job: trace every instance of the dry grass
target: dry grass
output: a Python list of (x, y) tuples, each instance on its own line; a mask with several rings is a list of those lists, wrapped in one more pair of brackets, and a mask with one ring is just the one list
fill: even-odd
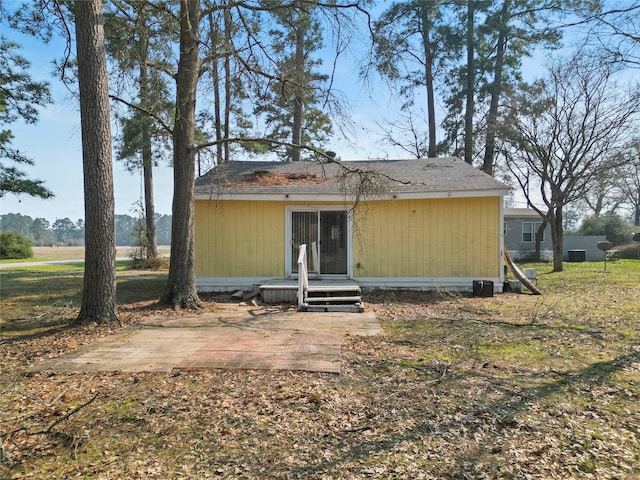
[(83, 260), (84, 256), (85, 248), (80, 246), (64, 246), (62, 247), (33, 247), (34, 257), (39, 259), (62, 260)]
[[(85, 248), (81, 246), (63, 246), (61, 247), (33, 247), (34, 259), (41, 260), (50, 260), (54, 261), (61, 260), (83, 260), (84, 256)], [(131, 257), (134, 251), (134, 247), (120, 246), (122, 247), (117, 247), (116, 254), (117, 258), (126, 258)], [(170, 250), (170, 246), (159, 246), (159, 254), (164, 255), (168, 254)], [(24, 261), (33, 261), (28, 259)]]
[[(536, 265), (543, 297), (507, 294), (485, 299), (443, 294), (403, 293), (369, 295), (367, 308), (375, 310), (384, 325), (385, 337), (346, 337), (341, 376), (298, 372), (231, 371), (177, 372), (170, 374), (26, 374), (26, 367), (40, 360), (63, 353), (114, 331), (111, 327), (30, 326), (29, 331), (17, 332), (0, 345), (0, 432), (4, 456), (0, 474), (8, 478), (285, 478), (316, 479), (405, 478), (450, 479), (561, 478), (640, 479), (640, 262), (622, 260), (603, 273), (601, 264), (568, 264), (566, 273), (550, 274), (546, 265)], [(180, 314), (156, 309), (151, 298), (162, 283), (139, 288), (142, 299), (131, 297), (121, 310), (126, 324), (144, 316)], [(77, 295), (71, 286), (67, 297), (60, 291), (57, 302)]]

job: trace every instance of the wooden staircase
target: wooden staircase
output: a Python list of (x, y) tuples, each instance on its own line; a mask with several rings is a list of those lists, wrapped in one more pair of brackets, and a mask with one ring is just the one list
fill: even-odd
[(353, 282), (331, 282), (321, 281), (314, 285), (310, 285), (306, 267), (306, 245), (301, 245), (298, 260), (298, 290), (297, 294), (298, 306), (298, 310), (302, 311), (325, 312), (360, 312), (364, 311), (362, 304), (360, 287)]
[(348, 285), (309, 285), (303, 292), (303, 299), (302, 306), (304, 311), (309, 311), (320, 312), (324, 311), (329, 312), (360, 312), (364, 311), (362, 304), (360, 287), (357, 285)]

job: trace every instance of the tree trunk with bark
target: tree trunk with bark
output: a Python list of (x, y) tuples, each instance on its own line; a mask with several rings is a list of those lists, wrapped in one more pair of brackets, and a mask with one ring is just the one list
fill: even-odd
[(176, 83), (177, 87), (176, 100), (176, 119), (173, 134), (173, 154), (174, 192), (172, 208), (172, 236), (170, 266), (167, 287), (161, 300), (172, 305), (176, 308), (198, 308), (202, 306), (196, 290), (195, 261), (194, 195), (195, 166), (195, 138), (196, 96), (200, 65), (199, 46), (200, 0), (180, 0), (180, 55)]
[[(224, 157), (223, 132), (221, 109), (222, 107), (220, 88), (221, 88), (218, 67), (219, 62), (216, 58), (212, 63), (211, 73), (213, 82), (214, 98), (214, 118), (216, 139), (219, 143), (216, 144), (216, 164), (220, 164), (225, 163)], [(201, 175), (200, 168), (197, 175)]]
[[(224, 63), (225, 83), (224, 123), (224, 138), (227, 139), (230, 137), (230, 122), (232, 98), (231, 80), (231, 55), (227, 52), (225, 55)], [(224, 12), (225, 49), (230, 49), (232, 44), (232, 22), (230, 8), (226, 8)], [(224, 141), (224, 161), (225, 163), (230, 161), (230, 145), (228, 141)]]
[(544, 231), (548, 223), (548, 222), (545, 218), (535, 233), (535, 248), (534, 246), (536, 257), (539, 261), (541, 257), (541, 247)]
[(430, 38), (430, 26), (429, 11), (421, 1), (420, 5), (421, 21), (423, 31), (422, 34), (425, 64), (425, 80), (427, 96), (427, 113), (428, 135), (428, 151), (427, 153), (429, 158), (435, 158), (437, 155), (436, 122), (435, 117), (435, 99), (433, 79), (433, 73), (434, 53)]
[[(145, 226), (146, 258), (153, 261), (159, 257), (157, 242), (156, 226), (155, 221), (155, 212), (152, 159), (145, 160), (143, 152), (143, 177), (144, 185), (145, 207)], [(147, 139), (143, 136), (143, 140), (146, 144)], [(150, 136), (148, 140), (150, 146), (151, 141)]]
[(473, 164), (473, 137), (474, 133), (473, 122), (475, 106), (474, 100), (475, 82), (475, 42), (474, 38), (475, 30), (475, 0), (468, 0), (467, 5), (466, 45), (467, 51), (466, 80), (466, 98), (465, 121), (465, 146), (464, 153), (465, 161), (469, 164)]
[(505, 0), (501, 10), (498, 37), (494, 70), (494, 79), (491, 88), (491, 94), (490, 105), (487, 117), (485, 152), (482, 169), (486, 174), (493, 175), (494, 169), (496, 138), (498, 127), (498, 117), (499, 101), (502, 91), (504, 60), (507, 43), (507, 30), (508, 18), (511, 8), (511, 0)]
[[(210, 74), (212, 78), (214, 99), (214, 119), (215, 137), (217, 142), (216, 147), (216, 164), (220, 164), (225, 163), (224, 154), (223, 136), (222, 113), (221, 111), (223, 104), (221, 100), (221, 87), (219, 65), (221, 61), (218, 57), (216, 52), (216, 57), (210, 60)], [(212, 47), (222, 44), (218, 25), (215, 21), (211, 11), (208, 16), (209, 30), (209, 40)], [(198, 159), (198, 175), (202, 175), (200, 162)], [(225, 57), (228, 57), (229, 53), (225, 52)], [(223, 51), (227, 48), (225, 44)]]
[[(155, 221), (155, 211), (153, 187), (153, 166), (152, 143), (152, 123), (150, 118), (146, 118), (143, 123), (141, 132), (142, 146), (142, 161), (144, 188), (145, 206), (145, 243), (147, 259), (154, 260), (158, 258), (158, 252)], [(140, 63), (139, 68), (140, 98), (145, 103), (150, 101), (150, 97), (148, 85), (147, 56), (147, 46), (145, 43), (144, 57)]]
[(549, 216), (552, 237), (553, 259), (553, 272), (562, 272), (563, 270), (563, 208), (560, 204), (555, 209)]
[(303, 0), (298, 0), (299, 11), (298, 18), (298, 23), (296, 27), (296, 41), (295, 60), (296, 70), (299, 75), (294, 81), (294, 97), (293, 102), (294, 106), (292, 132), (292, 161), (301, 161), (302, 130), (303, 120), (303, 107), (302, 92), (301, 92), (303, 81), (302, 77), (305, 71), (304, 60), (304, 42), (306, 33), (305, 22), (300, 20), (304, 13), (304, 9)]
[(83, 160), (85, 210), (85, 270), (82, 303), (77, 322), (84, 323), (92, 322), (101, 323), (118, 321), (117, 314), (115, 263), (116, 254), (115, 241), (115, 220), (109, 100), (101, 0), (75, 1), (75, 21), (77, 49)]

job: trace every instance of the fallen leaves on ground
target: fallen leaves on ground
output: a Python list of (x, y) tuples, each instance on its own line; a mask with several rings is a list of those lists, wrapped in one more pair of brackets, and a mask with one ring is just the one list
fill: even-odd
[[(637, 326), (639, 307), (621, 309), (615, 305), (589, 313), (588, 306), (577, 317), (574, 304), (558, 298), (508, 295), (483, 300), (453, 295), (397, 292), (370, 294), (366, 299), (367, 309), (374, 310), (383, 323), (386, 335), (377, 337), (346, 336), (343, 346), (342, 375), (281, 371), (208, 370), (203, 372), (70, 374), (24, 373), (38, 361), (71, 351), (127, 326), (150, 318), (183, 314), (144, 302), (122, 306), (119, 313), (124, 326), (57, 327), (1, 343), (0, 421), (2, 478), (292, 478), (317, 479), (404, 478), (429, 479), (580, 478), (617, 479), (640, 478), (640, 349)], [(216, 303), (208, 300), (206, 308), (214, 311)]]

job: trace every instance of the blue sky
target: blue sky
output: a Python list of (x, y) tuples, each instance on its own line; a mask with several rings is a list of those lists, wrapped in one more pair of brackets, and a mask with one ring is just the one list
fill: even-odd
[[(34, 218), (43, 217), (53, 223), (56, 219), (67, 217), (74, 221), (84, 217), (84, 211), (80, 120), (77, 102), (66, 88), (52, 74), (52, 60), (61, 57), (65, 44), (59, 39), (46, 44), (28, 36), (17, 33), (0, 24), (0, 34), (21, 45), (20, 54), (31, 62), (30, 74), (34, 80), (50, 82), (53, 103), (41, 109), (38, 124), (30, 125), (19, 122), (9, 126), (14, 135), (13, 145), (34, 161), (34, 166), (20, 165), (30, 178), (43, 180), (55, 196), (46, 200), (23, 195), (19, 196), (8, 194), (0, 200), (0, 214), (11, 213), (20, 213)], [(335, 84), (349, 100), (353, 121), (357, 126), (351, 141), (337, 137), (331, 142), (330, 149), (336, 150), (343, 159), (364, 159), (385, 155), (374, 142), (370, 129), (376, 127), (372, 119), (379, 115), (379, 109), (387, 109), (388, 105), (377, 106), (370, 94), (359, 86), (357, 69), (353, 68), (356, 61), (354, 57), (345, 57), (336, 72)], [(132, 207), (141, 197), (141, 175), (128, 173), (114, 158), (114, 176), (115, 210), (117, 214), (131, 214)], [(170, 215), (172, 199), (172, 171), (165, 162), (154, 170), (155, 212)], [(113, 136), (118, 132), (112, 129)]]
[[(70, 93), (52, 74), (52, 61), (62, 55), (64, 43), (55, 40), (46, 45), (39, 41), (12, 31), (3, 26), (2, 34), (21, 45), (20, 54), (31, 62), (30, 72), (34, 80), (44, 80), (50, 83), (53, 103), (40, 110), (40, 117), (37, 124), (29, 125), (19, 122), (9, 126), (14, 135), (13, 145), (34, 161), (33, 167), (20, 165), (30, 178), (44, 180), (46, 185), (55, 194), (53, 198), (45, 200), (22, 195), (18, 197), (9, 194), (1, 199), (0, 213), (19, 213), (33, 217), (43, 217), (52, 222), (59, 218), (68, 217), (74, 221), (84, 217), (83, 183), (80, 120), (77, 102)], [(131, 207), (140, 197), (141, 175), (127, 173), (120, 163), (114, 161), (114, 187), (117, 213), (130, 213)], [(157, 213), (170, 214), (172, 197), (172, 173), (170, 168), (163, 166), (155, 171), (156, 209)]]
[[(56, 197), (46, 200), (24, 196), (7, 195), (0, 200), (0, 213), (19, 213), (33, 217), (43, 217), (53, 223), (56, 219), (67, 217), (74, 221), (84, 217), (84, 210), (80, 124), (77, 102), (61, 83), (52, 74), (52, 60), (61, 57), (65, 46), (61, 39), (46, 45), (37, 40), (10, 30), (0, 23), (0, 33), (22, 45), (21, 54), (32, 62), (30, 71), (34, 79), (50, 82), (53, 103), (42, 109), (39, 122), (35, 125), (13, 124), (9, 126), (15, 137), (12, 143), (35, 162), (33, 167), (21, 166), (30, 178), (43, 180)], [(347, 108), (354, 128), (346, 139), (337, 134), (327, 146), (345, 160), (355, 160), (375, 158), (409, 158), (408, 153), (380, 146), (378, 123), (391, 120), (399, 108), (396, 100), (383, 82), (364, 87), (359, 77), (359, 52), (365, 51), (365, 38), (355, 38), (349, 50), (341, 58), (336, 66), (334, 86), (348, 102)], [(114, 161), (115, 210), (117, 214), (132, 214), (132, 206), (141, 199), (141, 175), (126, 172), (121, 163)], [(172, 199), (172, 171), (165, 162), (154, 170), (154, 186), (156, 213), (170, 214)], [(540, 71), (540, 55), (537, 60), (529, 61), (524, 69), (527, 76)], [(9, 0), (4, 5), (14, 3)]]

